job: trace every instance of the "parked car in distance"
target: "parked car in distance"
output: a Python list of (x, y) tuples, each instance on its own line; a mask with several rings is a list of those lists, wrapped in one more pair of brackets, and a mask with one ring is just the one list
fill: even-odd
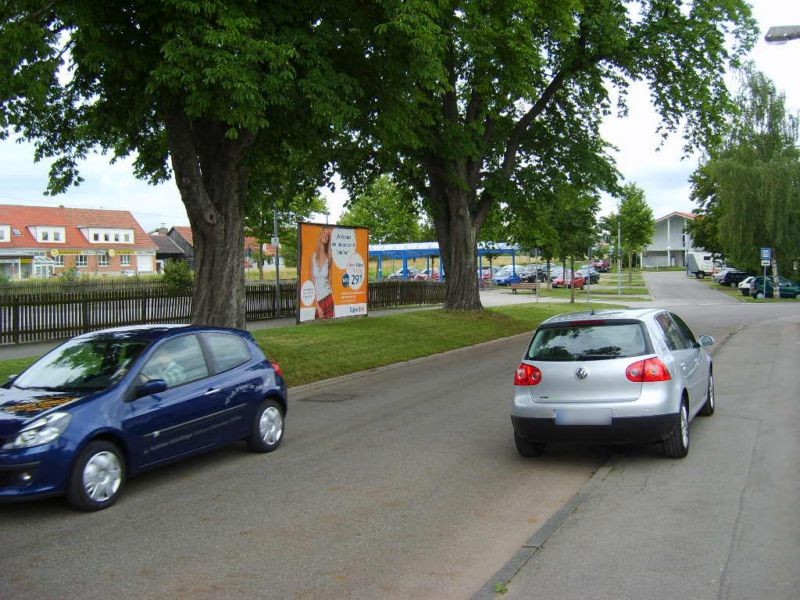
[(746, 272), (736, 269), (730, 269), (723, 271), (717, 281), (720, 285), (736, 288), (740, 282), (749, 276)]
[(477, 270), (478, 279), (484, 282), (491, 282), (499, 269), (495, 267), (482, 267)]
[(391, 280), (414, 279), (415, 275), (419, 273), (419, 269), (409, 267), (407, 270), (407, 277), (404, 276), (404, 272), (402, 268), (395, 271), (388, 275), (385, 280)]
[(687, 455), (689, 448), (689, 423), (696, 414), (712, 415), (715, 407), (712, 359), (705, 349), (715, 342), (709, 335), (696, 338), (687, 325), (676, 315), (663, 309), (627, 309), (566, 314), (550, 318), (538, 327), (515, 373), (511, 417), (516, 448), (524, 457), (539, 456), (551, 442), (600, 443), (661, 443), (666, 456), (679, 459)]
[(439, 281), (441, 277), (440, 273), (438, 269), (433, 269), (429, 268), (420, 271), (415, 274), (413, 279), (419, 281)]
[(576, 271), (574, 274), (566, 273), (551, 280), (551, 288), (569, 288), (574, 287), (583, 290), (586, 284), (586, 281), (583, 275)]
[(520, 273), (520, 267), (515, 265), (505, 265), (499, 269), (493, 278), (494, 284), (500, 286), (507, 286), (513, 283), (518, 283), (522, 280)]
[[(756, 298), (761, 299), (765, 297), (770, 298), (774, 296), (773, 282), (773, 278), (770, 276), (766, 278), (766, 283), (764, 276), (755, 276), (750, 283), (750, 296)], [(781, 276), (779, 278), (780, 298), (797, 298), (800, 294), (800, 284)]]
[(547, 281), (547, 274), (545, 269), (537, 265), (526, 265), (521, 268), (520, 277), (522, 282), (542, 282)]
[(599, 259), (591, 262), (591, 266), (597, 270), (598, 272), (603, 273), (609, 272), (610, 268), (610, 262), (606, 259)]
[(738, 288), (741, 294), (745, 296), (750, 296), (750, 284), (752, 280), (753, 280), (755, 276), (749, 276), (744, 279), (738, 284)]
[(267, 359), (249, 332), (233, 329), (171, 325), (148, 325), (104, 330), (78, 336), (53, 349), (0, 388), (0, 499), (12, 500), (64, 494), (72, 505), (83, 510), (100, 510), (115, 503), (127, 478), (173, 461), (242, 440), (255, 452), (271, 452), (282, 442), (287, 408), (287, 388), (280, 366)]
[(585, 265), (581, 267), (575, 272), (587, 279), (589, 284), (597, 284), (599, 281), (600, 275), (598, 271), (589, 265)]

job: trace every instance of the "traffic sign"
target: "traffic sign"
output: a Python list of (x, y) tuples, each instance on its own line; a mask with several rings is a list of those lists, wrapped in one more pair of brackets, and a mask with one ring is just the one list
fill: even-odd
[(760, 255), (761, 255), (761, 266), (771, 266), (771, 256), (772, 252), (770, 247), (762, 247)]

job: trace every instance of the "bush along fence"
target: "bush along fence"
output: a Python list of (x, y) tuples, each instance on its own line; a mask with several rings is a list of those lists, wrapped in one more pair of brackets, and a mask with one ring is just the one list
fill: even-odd
[[(55, 285), (34, 293), (8, 288), (0, 290), (0, 344), (24, 343), (66, 338), (93, 330), (137, 324), (166, 323), (189, 323), (192, 315), (192, 290), (176, 291), (161, 284), (146, 286), (141, 284), (127, 285), (120, 282), (114, 287), (65, 286), (59, 289)], [(386, 281), (369, 284), (368, 310), (384, 309), (402, 306), (439, 304), (445, 300), (445, 284), (437, 282), (413, 281)], [(246, 285), (246, 320), (251, 321), (295, 317), (297, 308), (297, 291), (296, 282), (281, 283), (277, 302), (275, 283), (256, 282)]]

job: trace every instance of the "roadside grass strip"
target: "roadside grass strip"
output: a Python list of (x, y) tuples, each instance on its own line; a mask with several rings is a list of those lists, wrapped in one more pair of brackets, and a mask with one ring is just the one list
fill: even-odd
[[(398, 313), (364, 318), (360, 317), (338, 321), (321, 321), (303, 325), (259, 330), (252, 333), (265, 353), (280, 364), (291, 387), (405, 361), (531, 331), (545, 319), (557, 314), (588, 310), (585, 304), (550, 304), (543, 302), (491, 308), (477, 313), (454, 312), (437, 309)], [(13, 374), (18, 374), (38, 357), (31, 357), (0, 361), (0, 381), (4, 382)], [(615, 306), (592, 304), (593, 308), (610, 308)]]

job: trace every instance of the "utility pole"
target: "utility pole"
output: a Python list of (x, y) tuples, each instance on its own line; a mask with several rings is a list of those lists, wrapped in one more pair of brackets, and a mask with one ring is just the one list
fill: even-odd
[(279, 270), (280, 257), (279, 250), (278, 223), (278, 204), (276, 199), (274, 207), (274, 223), (273, 236), (271, 241), (274, 248), (275, 266), (275, 284), (274, 305), (275, 317), (280, 318), (281, 297)]
[(622, 294), (622, 287), (621, 283), (622, 279), (621, 268), (621, 220), (618, 215), (618, 225), (617, 248), (617, 259), (618, 281), (618, 295), (621, 296)]

